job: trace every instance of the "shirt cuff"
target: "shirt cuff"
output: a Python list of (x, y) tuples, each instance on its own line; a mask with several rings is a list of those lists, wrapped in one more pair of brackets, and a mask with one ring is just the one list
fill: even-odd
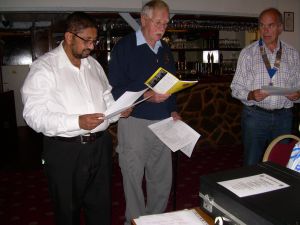
[(69, 131), (76, 131), (82, 129), (79, 126), (79, 115), (70, 115), (72, 116), (68, 116), (68, 118), (66, 120), (66, 127), (67, 127)]

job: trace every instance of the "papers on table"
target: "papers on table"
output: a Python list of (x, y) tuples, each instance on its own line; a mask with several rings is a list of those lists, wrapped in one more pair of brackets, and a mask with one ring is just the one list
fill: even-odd
[(219, 182), (217, 183), (219, 184), (226, 188), (235, 194), (240, 197), (244, 197), (263, 193), (272, 191), (284, 188), (289, 187), (289, 185), (271, 176), (264, 173), (260, 174), (237, 179), (230, 180)]
[(172, 117), (166, 119), (156, 123), (149, 125), (149, 127), (160, 140), (164, 143), (174, 152), (181, 149), (181, 151), (189, 157), (191, 156), (193, 150), (196, 143), (200, 136), (198, 133), (181, 120), (175, 121), (174, 121)]
[(208, 225), (208, 223), (193, 209), (191, 210), (184, 210), (167, 213), (142, 216), (136, 219), (134, 219), (135, 224), (138, 225)]
[(264, 90), (270, 94), (271, 95), (287, 95), (298, 91), (300, 90), (299, 86), (298, 88), (285, 88), (272, 86), (268, 85), (270, 86), (262, 86), (262, 90)]
[(137, 102), (135, 101), (138, 99), (142, 96), (147, 89), (144, 89), (144, 90), (137, 92), (133, 92), (127, 91), (121, 96), (105, 111), (105, 115), (104, 119), (108, 119), (119, 114), (127, 109), (132, 107), (146, 100), (148, 98), (145, 98)]

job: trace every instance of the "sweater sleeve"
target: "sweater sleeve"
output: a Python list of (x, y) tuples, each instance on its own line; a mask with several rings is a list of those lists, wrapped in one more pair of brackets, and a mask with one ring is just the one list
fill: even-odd
[(114, 47), (111, 54), (111, 58), (109, 64), (109, 74), (108, 78), (109, 82), (113, 88), (112, 93), (115, 99), (118, 99), (124, 92), (129, 91), (142, 91), (139, 87), (139, 81), (130, 79), (127, 74), (130, 69), (130, 51), (132, 51), (131, 45), (133, 40), (129, 39), (126, 40), (120, 40)]

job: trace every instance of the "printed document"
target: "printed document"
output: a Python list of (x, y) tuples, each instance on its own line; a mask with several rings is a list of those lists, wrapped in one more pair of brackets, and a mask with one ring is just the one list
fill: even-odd
[(140, 98), (148, 88), (147, 88), (143, 90), (138, 92), (133, 92), (127, 91), (121, 96), (105, 111), (105, 115), (104, 119), (108, 119), (121, 113), (127, 109), (132, 107), (146, 100), (148, 98), (145, 98), (137, 102), (135, 101)]
[(162, 94), (169, 93), (167, 94), (172, 94), (179, 91), (189, 87), (192, 86), (198, 82), (197, 80), (191, 81), (186, 81), (180, 80), (174, 75), (161, 67), (159, 67), (150, 77), (145, 83), (147, 86), (156, 92)]
[(193, 210), (183, 210), (167, 213), (158, 214), (142, 216), (136, 219), (134, 219), (134, 222), (138, 225), (208, 225), (208, 224), (196, 211), (192, 209)]
[(267, 174), (263, 173), (261, 174), (255, 175), (242, 178), (225, 181), (219, 182), (217, 183), (219, 184), (226, 188), (235, 194), (240, 197), (244, 197), (263, 193), (273, 191), (280, 189), (289, 187), (289, 185)]
[(282, 95), (282, 96), (290, 94), (295, 92), (300, 91), (300, 90), (299, 86), (298, 88), (288, 88), (278, 87), (267, 85), (269, 86), (262, 86), (262, 90), (265, 90), (267, 92), (271, 95)]
[(174, 152), (178, 150), (180, 150), (189, 157), (190, 157), (195, 146), (200, 136), (197, 132), (181, 120), (174, 121), (172, 117), (170, 117), (166, 119), (156, 123), (149, 125), (149, 127), (156, 136)]

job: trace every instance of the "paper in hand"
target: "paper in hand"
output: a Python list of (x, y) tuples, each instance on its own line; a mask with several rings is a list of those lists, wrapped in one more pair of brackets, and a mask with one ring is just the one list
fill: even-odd
[(290, 94), (296, 92), (300, 90), (300, 88), (288, 88), (278, 87), (267, 85), (266, 86), (262, 86), (262, 90), (266, 91), (268, 94), (273, 95), (277, 95), (282, 96)]
[(148, 98), (145, 98), (137, 102), (135, 101), (138, 99), (142, 96), (147, 89), (144, 89), (144, 90), (137, 92), (133, 92), (127, 91), (115, 101), (113, 105), (106, 110), (104, 114), (105, 115), (104, 119), (108, 119), (115, 116), (132, 107), (146, 100)]
[(200, 139), (200, 134), (199, 134), (185, 123), (184, 122), (180, 120), (174, 121), (172, 117), (170, 117), (166, 119), (148, 126), (161, 141), (165, 144), (174, 152), (178, 150), (180, 150), (189, 157), (190, 157), (199, 137)]
[(179, 91), (192, 86), (196, 84), (198, 82), (197, 80), (191, 81), (186, 81), (178, 79), (176, 76), (161, 67), (160, 67), (146, 80), (145, 84), (150, 88), (156, 92), (162, 94), (169, 93), (167, 94), (172, 94)]

